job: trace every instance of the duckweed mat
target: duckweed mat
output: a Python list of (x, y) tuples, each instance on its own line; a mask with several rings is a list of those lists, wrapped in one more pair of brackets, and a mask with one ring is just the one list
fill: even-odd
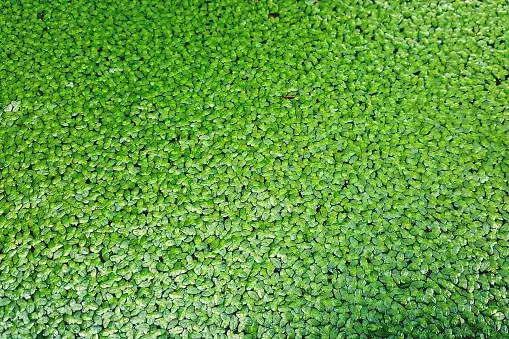
[(509, 336), (509, 183), (508, 47), (509, 11), (508, 1), (148, 1), (45, 1), (11, 0), (0, 3), (0, 338), (364, 338), (455, 337), (500, 338)]

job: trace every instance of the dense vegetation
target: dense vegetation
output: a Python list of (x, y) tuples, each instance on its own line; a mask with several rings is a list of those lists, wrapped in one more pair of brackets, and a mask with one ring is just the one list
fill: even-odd
[(0, 3), (0, 338), (191, 337), (378, 337), (509, 337), (509, 183), (508, 45), (509, 6), (506, 1), (189, 1), (54, 1), (12, 0)]

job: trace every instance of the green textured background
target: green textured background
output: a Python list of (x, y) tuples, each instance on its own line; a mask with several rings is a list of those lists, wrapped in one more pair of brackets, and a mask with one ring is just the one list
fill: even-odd
[(226, 1), (41, 1), (13, 0), (0, 3), (0, 338), (193, 337), (329, 338), (344, 337), (509, 337), (509, 309), (509, 168), (508, 59), (509, 5), (507, 1)]

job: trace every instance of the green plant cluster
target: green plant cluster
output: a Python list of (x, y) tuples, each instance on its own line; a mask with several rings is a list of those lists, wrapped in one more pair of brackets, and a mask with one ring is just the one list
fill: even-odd
[(324, 1), (179, 1), (51, 1), (13, 0), (0, 2), (0, 338), (158, 338), (177, 337), (298, 338), (455, 337), (500, 338), (509, 336), (509, 170), (508, 59), (509, 5), (503, 0), (472, 1)]

